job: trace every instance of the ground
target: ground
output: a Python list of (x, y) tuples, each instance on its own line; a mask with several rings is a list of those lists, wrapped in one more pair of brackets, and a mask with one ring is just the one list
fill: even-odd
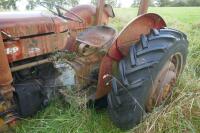
[[(130, 131), (127, 132), (154, 132), (159, 133), (168, 132), (172, 133), (179, 132), (200, 132), (200, 77), (200, 55), (200, 43), (199, 39), (200, 33), (200, 7), (178, 7), (180, 8), (172, 7), (166, 7), (164, 8), (150, 8), (149, 12), (154, 12), (159, 14), (166, 20), (168, 27), (175, 28), (180, 30), (186, 33), (190, 42), (188, 59), (187, 64), (183, 73), (176, 85), (174, 93), (171, 99), (171, 102), (167, 106), (155, 109), (152, 113), (148, 115), (144, 121), (139, 125)], [(123, 132), (116, 128), (109, 119), (106, 110), (103, 110), (99, 112), (83, 107), (77, 107), (76, 105), (68, 106), (67, 105), (63, 106), (60, 100), (56, 99), (51, 103), (49, 107), (42, 111), (32, 118), (22, 120), (14, 130), (18, 133), (59, 133), (70, 132), (74, 133), (78, 132), (83, 133), (118, 133)], [(116, 14), (116, 18), (112, 20), (110, 25), (115, 27), (119, 32), (136, 14), (138, 9), (130, 8), (126, 9), (120, 8), (122, 9), (115, 9)]]

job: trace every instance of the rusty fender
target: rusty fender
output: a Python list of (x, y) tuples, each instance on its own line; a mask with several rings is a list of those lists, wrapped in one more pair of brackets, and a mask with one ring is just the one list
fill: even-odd
[(102, 60), (100, 67), (100, 70), (98, 79), (98, 84), (96, 94), (96, 99), (98, 99), (106, 95), (110, 92), (111, 88), (111, 85), (106, 85), (106, 81), (110, 81), (108, 79), (104, 79), (104, 76), (108, 74), (112, 74), (112, 71), (117, 68), (117, 65), (120, 60), (125, 56), (128, 54), (130, 46), (134, 44), (133, 43), (138, 41), (139, 40), (141, 35), (143, 34), (145, 35), (149, 33), (151, 29), (155, 28), (158, 29), (165, 27), (166, 27), (166, 24), (162, 17), (156, 14), (152, 13), (149, 13), (139, 16), (131, 21), (120, 33), (114, 40), (110, 49), (109, 49), (107, 53)]

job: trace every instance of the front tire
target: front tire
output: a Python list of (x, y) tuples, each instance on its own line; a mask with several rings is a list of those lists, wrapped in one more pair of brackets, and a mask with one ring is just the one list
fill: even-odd
[(148, 36), (142, 35), (140, 41), (132, 46), (129, 51), (129, 55), (121, 60), (118, 65), (118, 73), (115, 72), (112, 81), (112, 91), (108, 95), (108, 111), (114, 124), (118, 127), (126, 130), (131, 128), (137, 125), (142, 119), (145, 113), (151, 111), (155, 106), (159, 106), (161, 104), (171, 95), (174, 84), (176, 80), (182, 71), (185, 65), (186, 61), (187, 52), (188, 44), (187, 38), (185, 34), (179, 31), (165, 28), (158, 30), (154, 28)]

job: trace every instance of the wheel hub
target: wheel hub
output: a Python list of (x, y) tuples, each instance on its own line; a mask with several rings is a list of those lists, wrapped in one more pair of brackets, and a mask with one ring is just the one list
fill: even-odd
[(172, 93), (172, 89), (175, 84), (177, 77), (177, 73), (176, 64), (172, 61), (168, 60), (168, 61), (164, 66), (156, 78), (156, 79), (153, 84), (153, 88), (152, 88), (150, 93), (150, 97), (148, 101), (147, 108), (148, 111), (150, 111), (154, 108), (153, 107), (161, 105), (165, 100), (169, 98), (169, 97)]

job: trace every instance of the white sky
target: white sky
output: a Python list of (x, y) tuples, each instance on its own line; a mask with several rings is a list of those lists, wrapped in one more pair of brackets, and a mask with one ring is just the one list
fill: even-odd
[[(134, 0), (118, 0), (118, 3), (121, 3), (121, 6), (124, 7), (130, 7), (133, 1)], [(90, 3), (91, 0), (80, 0), (81, 5), (82, 4), (86, 4)]]
[[(28, 2), (28, 0), (22, 0), (19, 2), (17, 2), (17, 6), (19, 9), (20, 10), (25, 10), (26, 9), (26, 5)], [(121, 3), (121, 7), (130, 7), (130, 5), (131, 5), (133, 0), (118, 0), (118, 3)], [(80, 0), (80, 4), (89, 4), (91, 0)]]

